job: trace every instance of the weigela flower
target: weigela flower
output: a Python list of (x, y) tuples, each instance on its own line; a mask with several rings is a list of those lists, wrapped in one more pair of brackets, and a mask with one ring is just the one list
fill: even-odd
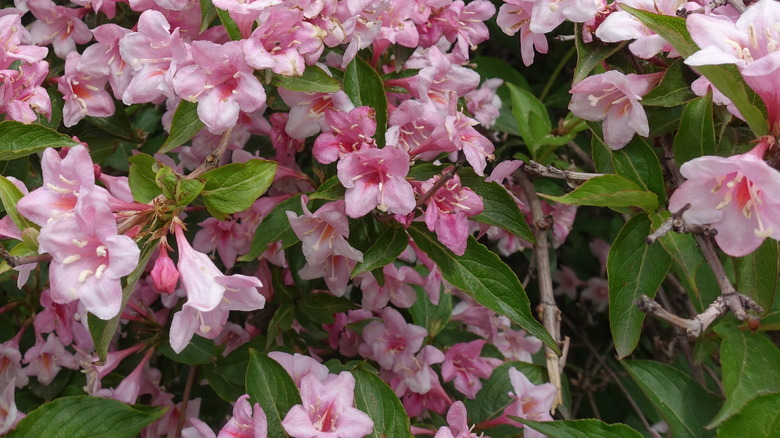
[(444, 426), (438, 429), (434, 438), (479, 438), (476, 434), (472, 433), (467, 421), (467, 411), (463, 401), (456, 401), (449, 409), (446, 417), (448, 426)]
[(483, 387), (480, 378), (489, 378), (493, 371), (497, 366), (501, 365), (502, 361), (494, 358), (484, 358), (479, 355), (486, 342), (483, 338), (466, 343), (459, 343), (452, 346), (445, 354), (445, 358), (441, 372), (442, 378), (445, 382), (454, 380), (455, 388), (462, 393), (468, 398), (472, 399), (476, 397), (477, 392)]
[(228, 422), (220, 431), (216, 438), (265, 438), (269, 435), (267, 431), (268, 427), (266, 414), (258, 402), (251, 406), (249, 402), (249, 394), (244, 394), (235, 403), (233, 410), (233, 416)]
[(39, 383), (45, 386), (50, 384), (63, 367), (75, 370), (79, 368), (78, 364), (73, 354), (65, 350), (64, 346), (57, 336), (53, 333), (48, 336), (46, 342), (39, 336), (35, 345), (25, 352), (24, 361), (28, 365), (24, 370), (28, 376), (36, 376)]
[(58, 89), (62, 94), (65, 102), (63, 108), (63, 122), (66, 127), (72, 127), (87, 115), (95, 117), (109, 117), (114, 113), (115, 109), (113, 100), (105, 88), (109, 76), (100, 76), (96, 77), (78, 70), (78, 65), (82, 56), (75, 52), (68, 53), (65, 64), (65, 74), (58, 81)]
[(367, 105), (353, 109), (348, 112), (331, 110), (326, 110), (325, 117), (330, 130), (319, 135), (314, 143), (312, 152), (317, 161), (323, 164), (328, 164), (334, 162), (352, 152), (365, 148), (375, 147), (375, 142), (372, 137), (376, 132), (376, 123), (375, 110)]
[(19, 349), (19, 334), (13, 338), (1, 344), (0, 345), (0, 386), (14, 386), (11, 382), (15, 382), (16, 386), (21, 387), (26, 386), (28, 382), (28, 377), (22, 367), (22, 355)]
[(111, 319), (121, 311), (122, 291), (121, 278), (131, 273), (138, 264), (140, 249), (130, 237), (117, 234), (116, 221), (104, 198), (93, 191), (80, 194), (73, 212), (64, 214), (42, 226), (38, 240), (40, 253), (50, 253), (53, 259), (49, 267), (50, 287), (52, 299), (57, 303), (65, 304), (78, 299), (84, 304), (87, 310), (102, 319)]
[(19, 412), (16, 406), (14, 397), (15, 389), (15, 381), (12, 379), (10, 383), (5, 388), (0, 396), (0, 434), (5, 434), (14, 429), (18, 422), (26, 416), (23, 413)]
[(79, 71), (92, 76), (106, 76), (113, 92), (114, 97), (121, 99), (124, 92), (132, 78), (132, 69), (122, 58), (119, 49), (119, 40), (132, 31), (115, 24), (110, 23), (91, 29), (97, 42), (86, 48), (83, 53), (77, 67)]
[(296, 386), (300, 388), (303, 378), (310, 374), (320, 381), (326, 381), (329, 377), (329, 373), (328, 368), (311, 357), (296, 353), (290, 354), (278, 351), (268, 352), (268, 356), (280, 364), (286, 370), (293, 380)]
[[(550, 410), (554, 401), (557, 391), (554, 385), (550, 383), (546, 383), (539, 385), (533, 385), (526, 376), (515, 368), (510, 368), (509, 373), (510, 381), (513, 387), (513, 392), (509, 395), (515, 400), (504, 411), (504, 415), (511, 415), (530, 420), (537, 421), (554, 421), (550, 414)], [(531, 438), (544, 438), (544, 435), (525, 426), (524, 431), (524, 437)], [(519, 427), (521, 424), (513, 420), (506, 419), (506, 423), (515, 425)]]
[(422, 286), (425, 282), (420, 274), (411, 267), (405, 266), (397, 268), (391, 263), (382, 268), (385, 276), (385, 282), (383, 286), (379, 285), (372, 273), (363, 274), (359, 277), (359, 284), (363, 293), (362, 308), (366, 310), (378, 310), (386, 306), (388, 302), (392, 302), (396, 306), (400, 308), (408, 308), (412, 306), (417, 299), (416, 293), (411, 284)]
[(291, 91), (280, 87), (276, 90), (290, 109), (285, 131), (291, 138), (302, 140), (321, 131), (327, 131), (329, 127), (325, 118), (325, 113), (328, 108), (341, 111), (350, 111), (354, 106), (344, 91), (338, 91), (334, 93), (314, 93)]
[(500, 108), (503, 106), (500, 97), (496, 94), (496, 90), (505, 82), (501, 79), (493, 78), (485, 80), (479, 88), (465, 95), (466, 104), (469, 111), (482, 126), (489, 128), (494, 124), (499, 115)]
[[(673, 49), (665, 39), (648, 28), (632, 15), (622, 10), (617, 10), (608, 15), (596, 30), (595, 34), (602, 42), (617, 42), (629, 40), (635, 40), (629, 45), (629, 49), (634, 55), (647, 60), (662, 51), (669, 51)], [(637, 9), (663, 15), (676, 16), (678, 10), (681, 6), (681, 2), (674, 0), (626, 0), (619, 3)], [(690, 14), (692, 16), (702, 14)]]
[(530, 30), (531, 15), (534, 3), (524, 0), (505, 0), (505, 3), (500, 7), (497, 19), (497, 23), (507, 35), (513, 35), (519, 31), (520, 33), (520, 43), (521, 55), (524, 65), (529, 66), (533, 63), (535, 52), (546, 54), (548, 51), (548, 44), (545, 33), (536, 33)]
[(41, 86), (49, 71), (48, 62), (40, 61), (32, 64), (23, 64), (17, 69), (0, 70), (0, 114), (4, 113), (11, 119), (27, 124), (32, 123), (38, 119), (38, 113), (51, 119), (51, 101), (45, 88)]
[(184, 99), (193, 102), (198, 102), (198, 116), (213, 134), (218, 134), (236, 125), (240, 111), (250, 113), (264, 107), (266, 102), (265, 90), (253, 73), (253, 69), (244, 61), (244, 41), (231, 41), (221, 45), (206, 41), (194, 41), (191, 47), (194, 64), (184, 67), (177, 71), (173, 82), (176, 93)]
[(150, 273), (154, 287), (159, 292), (169, 294), (174, 293), (178, 282), (180, 275), (174, 264), (172, 259), (168, 255), (165, 242), (159, 245), (159, 254)]
[(658, 82), (661, 78), (662, 72), (642, 75), (631, 74), (625, 75), (617, 71), (613, 70), (597, 75), (591, 76), (574, 85), (570, 91), (573, 95), (568, 107), (574, 114), (586, 120), (595, 121), (602, 121), (605, 144), (613, 150), (621, 149), (631, 140), (635, 133), (645, 137), (649, 135), (649, 125), (644, 109), (639, 102)]
[(251, 241), (254, 234), (254, 230), (234, 218), (223, 221), (220, 221), (214, 218), (209, 218), (199, 224), (201, 228), (196, 235), (193, 242), (193, 247), (199, 251), (207, 253), (216, 250), (226, 269), (231, 269), (235, 264), (238, 255), (246, 253), (250, 248)]
[(295, 438), (313, 438), (317, 437), (340, 438), (360, 438), (372, 433), (374, 424), (370, 417), (365, 413), (353, 407), (355, 383), (354, 377), (348, 372), (344, 371), (325, 384), (312, 375), (307, 375), (302, 378), (300, 391), (302, 403), (291, 408), (282, 422), (282, 426), (289, 435)]
[(381, 211), (404, 215), (413, 211), (416, 205), (412, 186), (405, 178), (409, 171), (410, 166), (408, 154), (402, 150), (391, 146), (380, 149), (372, 148), (354, 152), (341, 159), (337, 166), (339, 180), (346, 189), (345, 199), (347, 215), (353, 218), (363, 217), (376, 207)]
[(726, 253), (735, 257), (747, 255), (759, 247), (766, 237), (780, 240), (780, 202), (774, 195), (780, 192), (780, 172), (769, 166), (762, 158), (768, 147), (775, 147), (772, 137), (764, 137), (750, 152), (729, 157), (703, 156), (684, 163), (679, 170), (686, 180), (669, 199), (669, 210), (675, 212), (690, 204), (690, 208), (683, 213), (683, 219), (690, 224), (711, 224), (718, 232), (715, 239), (719, 247)]
[(316, 212), (312, 213), (306, 204), (309, 199), (305, 196), (301, 196), (301, 202), (303, 213), (300, 217), (293, 212), (287, 211), (288, 219), (293, 230), (302, 242), (302, 249), (307, 262), (314, 265), (323, 263), (328, 258), (334, 255), (342, 256), (359, 262), (363, 261), (363, 253), (350, 246), (346, 239), (349, 235), (349, 224), (345, 212), (345, 203), (341, 201), (331, 202), (320, 207)]
[[(425, 222), (430, 231), (435, 231), (439, 241), (457, 255), (464, 255), (468, 236), (468, 218), (481, 213), (483, 209), (483, 200), (470, 189), (462, 186), (458, 175), (454, 175), (430, 197), (426, 203)], [(427, 193), (442, 176), (437, 175), (422, 184), (419, 189), (419, 193)]]
[(412, 324), (408, 324), (400, 313), (391, 307), (385, 307), (381, 312), (382, 321), (373, 321), (364, 327), (363, 332), (364, 343), (359, 347), (359, 351), (362, 356), (371, 358), (377, 361), (382, 368), (393, 370), (397, 370), (414, 361), (414, 355), (421, 349), (424, 338), (429, 334), (425, 328)]
[(49, 50), (45, 47), (40, 47), (31, 44), (32, 37), (29, 32), (22, 24), (20, 14), (11, 13), (6, 15), (0, 16), (0, 69), (6, 69), (15, 61), (20, 60), (26, 63), (33, 63), (44, 60)]
[(87, 26), (81, 19), (89, 11), (85, 8), (75, 9), (57, 5), (52, 0), (28, 0), (27, 5), (32, 13), (37, 19), (30, 25), (30, 33), (35, 44), (43, 46), (51, 43), (57, 56), (64, 59), (70, 53), (76, 50), (76, 44), (83, 44), (89, 42), (92, 38), (92, 34)]

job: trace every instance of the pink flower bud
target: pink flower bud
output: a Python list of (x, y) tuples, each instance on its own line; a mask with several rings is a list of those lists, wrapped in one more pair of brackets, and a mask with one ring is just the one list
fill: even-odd
[(151, 272), (151, 274), (154, 286), (159, 292), (169, 294), (174, 292), (180, 276), (179, 272), (171, 259), (168, 255), (164, 245), (160, 245), (160, 253)]

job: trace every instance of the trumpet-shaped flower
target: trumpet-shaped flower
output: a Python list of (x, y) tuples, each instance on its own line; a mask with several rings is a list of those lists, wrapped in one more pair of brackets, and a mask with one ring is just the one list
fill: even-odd
[(631, 74), (625, 75), (617, 71), (612, 70), (605, 73), (588, 77), (572, 87), (570, 91), (572, 95), (569, 108), (574, 114), (586, 120), (595, 121), (603, 121), (604, 140), (609, 147), (614, 150), (620, 149), (626, 145), (636, 133), (642, 136), (649, 136), (649, 127), (647, 117), (642, 106), (639, 102), (661, 78), (662, 73), (657, 73), (642, 75)]
[(72, 127), (87, 115), (95, 117), (110, 117), (115, 111), (114, 103), (110, 95), (105, 89), (108, 76), (96, 76), (77, 70), (82, 56), (75, 51), (68, 54), (65, 63), (65, 74), (58, 80), (58, 89), (63, 95), (64, 104), (63, 109), (63, 122), (66, 127)]
[[(481, 213), (483, 209), (483, 200), (469, 188), (462, 187), (459, 176), (455, 175), (433, 194), (426, 203), (425, 222), (430, 231), (435, 231), (439, 240), (457, 255), (463, 255), (465, 251), (468, 237), (468, 218)], [(436, 176), (423, 183), (420, 189), (420, 193), (427, 193), (441, 177)]]
[(486, 342), (483, 338), (466, 343), (459, 343), (452, 346), (445, 354), (445, 359), (442, 365), (442, 378), (445, 382), (454, 380), (455, 388), (467, 397), (471, 399), (475, 398), (478, 391), (483, 387), (480, 378), (489, 378), (495, 368), (500, 365), (503, 361), (493, 358), (484, 358), (479, 355)]
[(754, 149), (747, 153), (730, 157), (705, 156), (688, 161), (681, 166), (681, 174), (688, 179), (672, 195), (669, 202), (670, 212), (680, 211), (686, 204), (692, 205), (683, 214), (684, 221), (694, 224), (711, 224), (718, 232), (715, 239), (720, 248), (727, 254), (737, 257), (746, 255), (758, 248), (766, 237), (780, 240), (780, 201), (774, 195), (780, 192), (780, 172), (769, 166), (762, 158), (766, 149), (775, 143), (771, 137), (764, 137)]

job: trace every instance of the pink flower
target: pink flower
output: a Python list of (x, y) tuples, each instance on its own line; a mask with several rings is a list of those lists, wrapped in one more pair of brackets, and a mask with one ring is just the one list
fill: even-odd
[(375, 142), (372, 137), (376, 132), (376, 123), (375, 110), (370, 107), (365, 106), (352, 109), (348, 112), (327, 109), (324, 115), (330, 130), (319, 135), (315, 141), (312, 152), (317, 161), (323, 164), (330, 164), (352, 152), (366, 148), (375, 147)]
[(56, 303), (65, 304), (79, 298), (88, 311), (102, 319), (109, 319), (117, 315), (121, 309), (122, 293), (121, 278), (131, 273), (138, 264), (140, 250), (133, 240), (126, 236), (117, 234), (117, 228), (114, 216), (105, 202), (105, 198), (95, 191), (83, 189), (73, 212), (62, 215), (44, 225), (40, 231), (39, 246), (41, 253), (48, 252), (53, 258), (49, 268), (50, 286), (52, 298)]
[(383, 308), (387, 305), (388, 301), (400, 308), (409, 308), (416, 302), (417, 298), (415, 290), (411, 286), (412, 284), (422, 286), (425, 282), (419, 273), (409, 266), (404, 266), (397, 268), (391, 263), (382, 268), (385, 276), (385, 283), (382, 287), (378, 284), (374, 276), (370, 273), (363, 274), (358, 277), (361, 290), (363, 291), (362, 308), (366, 310), (378, 310)]
[(72, 127), (87, 115), (95, 117), (109, 117), (114, 113), (115, 109), (113, 100), (105, 88), (109, 76), (101, 76), (95, 77), (89, 74), (77, 70), (81, 57), (76, 51), (68, 54), (65, 63), (65, 74), (58, 81), (58, 89), (63, 95), (65, 102), (63, 109), (63, 122), (66, 127)]
[(22, 367), (22, 355), (19, 349), (19, 342), (20, 334), (1, 344), (0, 345), (0, 387), (5, 386), (14, 386), (11, 382), (15, 382), (16, 385), (20, 387), (26, 386), (28, 382), (28, 377)]
[(27, 6), (37, 19), (30, 25), (30, 32), (33, 42), (38, 45), (45, 45), (52, 44), (56, 55), (61, 58), (65, 58), (68, 54), (76, 50), (76, 44), (83, 44), (89, 42), (93, 37), (87, 25), (82, 22), (81, 18), (89, 11), (85, 8), (74, 9), (57, 5), (52, 0), (27, 0)]
[(218, 134), (236, 125), (239, 118), (239, 112), (251, 113), (264, 107), (266, 102), (265, 90), (253, 73), (253, 69), (244, 61), (244, 43), (239, 41), (231, 41), (221, 45), (206, 41), (194, 41), (192, 45), (192, 56), (195, 64), (180, 68), (174, 77), (173, 83), (176, 93), (184, 99), (193, 102), (198, 102), (198, 116), (213, 134)]
[(210, 252), (216, 249), (226, 269), (231, 269), (235, 264), (236, 259), (238, 255), (248, 252), (254, 232), (254, 230), (234, 218), (223, 221), (220, 221), (214, 218), (209, 218), (198, 224), (202, 227), (196, 234), (193, 243), (193, 247), (202, 252)]
[(372, 321), (363, 328), (363, 336), (364, 342), (359, 349), (361, 355), (375, 359), (383, 369), (397, 370), (414, 361), (414, 355), (422, 346), (423, 340), (428, 334), (425, 328), (407, 323), (399, 312), (391, 307), (385, 307), (381, 312), (382, 321)]
[(542, 346), (542, 342), (538, 339), (532, 336), (527, 336), (524, 330), (517, 331), (507, 328), (497, 334), (493, 343), (508, 360), (513, 360), (532, 363), (532, 355), (538, 352)]
[[(546, 383), (539, 385), (533, 385), (524, 374), (514, 368), (510, 368), (509, 371), (510, 380), (512, 384), (514, 393), (509, 394), (515, 401), (510, 404), (504, 411), (504, 416), (511, 415), (530, 420), (537, 421), (552, 421), (550, 410), (554, 401), (557, 391), (554, 385), (550, 383)], [(546, 436), (526, 427), (524, 430), (524, 437), (529, 438), (543, 438)], [(506, 424), (521, 425), (513, 420), (506, 419)]]
[(40, 47), (30, 44), (32, 39), (30, 33), (21, 23), (21, 15), (17, 13), (10, 13), (0, 17), (0, 47), (4, 50), (0, 50), (0, 69), (7, 69), (15, 60), (20, 60), (26, 63), (33, 63), (44, 60), (49, 50), (45, 47)]
[(501, 79), (493, 78), (485, 80), (479, 88), (470, 92), (464, 96), (469, 111), (482, 126), (489, 128), (494, 124), (499, 115), (500, 108), (503, 106), (500, 97), (496, 94), (496, 90), (505, 82)]
[(614, 150), (620, 149), (628, 143), (636, 133), (642, 136), (649, 136), (649, 127), (646, 115), (642, 106), (639, 102), (661, 78), (660, 73), (641, 75), (631, 74), (625, 75), (614, 70), (588, 77), (571, 88), (572, 98), (568, 108), (577, 116), (589, 121), (603, 121), (604, 140), (609, 147)]
[(168, 253), (165, 242), (159, 245), (159, 254), (157, 258), (150, 274), (155, 289), (162, 293), (170, 294), (174, 292), (178, 283), (180, 275)]
[(36, 344), (27, 351), (24, 356), (24, 362), (29, 365), (23, 370), (29, 376), (36, 376), (39, 383), (45, 386), (50, 384), (59, 372), (62, 367), (68, 368), (74, 370), (79, 368), (76, 359), (70, 352), (66, 351), (63, 344), (55, 334), (50, 334), (45, 342), (42, 337), (38, 337)]
[(469, 398), (473, 399), (482, 386), (479, 378), (488, 378), (492, 373), (494, 368), (500, 365), (503, 361), (493, 358), (484, 358), (479, 355), (487, 341), (480, 339), (466, 343), (459, 343), (452, 346), (445, 354), (445, 360), (442, 366), (442, 378), (445, 382), (454, 380), (455, 388)]
[(321, 131), (327, 131), (329, 127), (324, 116), (327, 109), (332, 109), (342, 111), (350, 111), (354, 106), (344, 91), (338, 91), (334, 93), (309, 93), (292, 91), (279, 87), (278, 91), (283, 100), (290, 108), (288, 120), (284, 130), (291, 138), (302, 140)]
[(280, 364), (286, 370), (293, 380), (296, 385), (300, 388), (303, 380), (306, 376), (311, 375), (320, 381), (326, 381), (329, 376), (328, 368), (311, 357), (296, 353), (290, 354), (279, 351), (268, 352), (268, 356)]
[(535, 52), (546, 54), (548, 51), (548, 42), (544, 33), (536, 33), (530, 30), (530, 25), (531, 15), (534, 3), (526, 0), (508, 0), (500, 7), (497, 19), (497, 23), (507, 35), (513, 35), (519, 31), (520, 33), (520, 43), (521, 55), (524, 65), (529, 66), (533, 63)]
[(471, 432), (471, 428), (468, 424), (466, 407), (462, 401), (456, 401), (449, 409), (446, 417), (448, 426), (444, 426), (439, 429), (434, 437), (435, 438), (479, 438), (476, 434)]
[(304, 255), (308, 263), (314, 265), (321, 264), (334, 255), (342, 256), (359, 262), (363, 261), (363, 254), (351, 246), (346, 239), (349, 235), (349, 224), (345, 212), (345, 203), (341, 201), (331, 202), (320, 207), (315, 213), (311, 213), (306, 204), (308, 198), (302, 195), (301, 202), (303, 213), (300, 217), (288, 210), (287, 215), (291, 227), (301, 241)]
[(599, 277), (591, 277), (586, 283), (586, 285), (581, 294), (582, 299), (590, 301), (593, 307), (596, 312), (602, 312), (608, 307), (609, 301), (609, 290), (607, 280)]
[(775, 145), (772, 137), (764, 137), (754, 149), (747, 153), (729, 157), (705, 156), (688, 161), (681, 166), (681, 174), (688, 179), (672, 195), (669, 202), (670, 211), (675, 212), (690, 204), (690, 208), (683, 213), (683, 218), (690, 224), (711, 224), (718, 232), (715, 239), (720, 248), (729, 255), (739, 257), (746, 255), (758, 248), (766, 237), (780, 240), (780, 200), (775, 199), (780, 190), (780, 172), (769, 166), (762, 158), (767, 148)]
[(25, 415), (17, 410), (14, 398), (15, 388), (14, 380), (12, 379), (10, 383), (5, 388), (0, 396), (0, 434), (5, 434), (14, 429), (19, 421), (25, 417)]
[(48, 62), (40, 61), (32, 64), (23, 64), (17, 69), (0, 70), (0, 114), (5, 113), (11, 119), (27, 124), (32, 123), (38, 119), (38, 113), (51, 119), (51, 101), (46, 89), (41, 86), (49, 72)]
[(259, 403), (255, 403), (252, 407), (249, 402), (249, 395), (245, 394), (240, 397), (235, 403), (233, 410), (233, 416), (228, 422), (220, 431), (216, 438), (268, 438), (268, 427), (266, 415)]
[(415, 200), (412, 187), (405, 178), (409, 171), (409, 157), (405, 151), (389, 146), (382, 149), (373, 148), (357, 151), (346, 156), (337, 165), (339, 179), (343, 186), (347, 188), (345, 198), (347, 215), (353, 218), (363, 217), (376, 207), (381, 211), (405, 215), (413, 211), (415, 207)]
[(115, 98), (120, 99), (132, 78), (132, 70), (121, 56), (119, 46), (120, 39), (132, 31), (115, 24), (106, 24), (94, 28), (92, 32), (97, 42), (91, 45), (84, 50), (78, 65), (79, 71), (92, 76), (107, 76)]
[[(481, 213), (483, 209), (483, 200), (470, 189), (461, 186), (459, 175), (455, 175), (449, 180), (430, 197), (426, 203), (425, 222), (430, 231), (435, 231), (440, 242), (457, 255), (464, 255), (468, 236), (468, 218)], [(437, 175), (422, 184), (419, 189), (419, 193), (426, 194), (442, 176)]]
[(325, 384), (312, 375), (305, 376), (302, 380), (300, 389), (302, 404), (293, 406), (282, 421), (282, 426), (289, 435), (295, 438), (360, 438), (372, 433), (374, 424), (370, 417), (365, 413), (353, 407), (355, 383), (354, 377), (348, 372), (344, 371), (336, 377), (330, 380)]

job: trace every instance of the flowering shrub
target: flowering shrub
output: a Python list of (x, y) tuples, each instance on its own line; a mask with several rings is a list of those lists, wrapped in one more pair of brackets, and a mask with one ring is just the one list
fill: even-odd
[(17, 0), (0, 10), (0, 194), (4, 214), (0, 220), (0, 433), (15, 437), (159, 437), (296, 437), (432, 436), (436, 438), (574, 436), (780, 436), (775, 413), (780, 407), (779, 303), (774, 300), (780, 274), (779, 86), (780, 4), (772, 0), (708, 2), (557, 0), (57, 0)]

